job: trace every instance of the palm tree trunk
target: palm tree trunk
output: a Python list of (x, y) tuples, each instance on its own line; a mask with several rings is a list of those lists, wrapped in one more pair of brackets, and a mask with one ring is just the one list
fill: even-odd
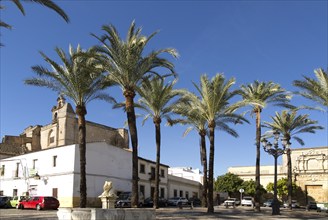
[(291, 202), (292, 204), (292, 166), (291, 155), (291, 151), (289, 147), (287, 150), (287, 176), (288, 180), (287, 184), (288, 190), (288, 205), (289, 209), (292, 209)]
[(207, 185), (207, 158), (206, 147), (205, 134), (200, 134), (201, 154), (201, 162), (203, 166), (203, 183), (202, 200), (202, 207), (207, 207), (207, 193), (208, 189)]
[(124, 92), (124, 93), (126, 100), (126, 110), (129, 129), (132, 146), (132, 191), (131, 206), (135, 208), (136, 207), (138, 207), (139, 200), (138, 187), (138, 139), (137, 134), (136, 119), (133, 99), (136, 93), (132, 92)]
[(207, 213), (214, 213), (213, 194), (213, 183), (214, 165), (214, 141), (215, 135), (214, 137), (215, 131), (214, 133), (215, 126), (215, 122), (213, 123), (212, 121), (212, 125), (209, 125), (210, 137), (210, 144), (209, 161), (209, 165), (208, 184), (208, 204)]
[[(158, 209), (159, 191), (159, 183), (160, 179), (159, 175), (160, 165), (160, 149), (161, 137), (160, 122), (157, 121), (158, 122), (153, 122), (155, 123), (156, 139), (156, 162), (155, 179), (155, 189), (153, 201), (154, 201), (153, 206), (154, 208)], [(158, 120), (160, 121), (160, 119)]]
[(260, 212), (260, 202), (261, 198), (260, 183), (260, 148), (261, 130), (261, 110), (256, 110), (256, 165), (255, 180), (256, 186), (255, 199), (254, 197), (255, 203), (255, 210), (259, 212)]
[(79, 141), (80, 161), (80, 208), (84, 208), (86, 207), (87, 197), (87, 193), (86, 172), (86, 124), (85, 120), (86, 110), (85, 106), (76, 106), (76, 112), (78, 116), (78, 133)]

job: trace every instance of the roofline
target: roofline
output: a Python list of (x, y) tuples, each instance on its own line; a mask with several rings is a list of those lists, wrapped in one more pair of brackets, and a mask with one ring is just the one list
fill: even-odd
[(291, 149), (291, 151), (295, 151), (306, 150), (312, 150), (323, 149), (327, 149), (328, 151), (328, 146), (322, 146), (320, 147), (311, 147), (301, 148), (297, 148)]
[[(140, 160), (141, 160), (151, 163), (155, 164), (157, 163), (151, 160), (140, 157), (137, 158)], [(169, 168), (169, 166), (164, 164), (160, 163), (161, 166), (164, 166)]]

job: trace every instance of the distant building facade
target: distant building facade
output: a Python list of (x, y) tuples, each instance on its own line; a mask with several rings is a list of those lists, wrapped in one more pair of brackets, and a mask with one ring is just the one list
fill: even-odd
[[(303, 200), (303, 204), (307, 204), (308, 202), (313, 200), (319, 202), (328, 202), (328, 146), (324, 147), (304, 148), (292, 149), (291, 152), (293, 182), (294, 180), (299, 187), (305, 192), (306, 196)], [(243, 166), (239, 167), (229, 167), (227, 171), (233, 173), (245, 180), (255, 179), (255, 166)], [(261, 184), (265, 187), (269, 183), (274, 181), (274, 166), (260, 166), (260, 172), (261, 176), (260, 178)], [(284, 154), (282, 157), (282, 165), (278, 165), (278, 180), (282, 178), (287, 178), (287, 156)]]
[(170, 174), (174, 176), (180, 177), (191, 180), (196, 181), (202, 184), (203, 184), (203, 175), (200, 169), (194, 169), (191, 167), (170, 167), (168, 171), (169, 173)]

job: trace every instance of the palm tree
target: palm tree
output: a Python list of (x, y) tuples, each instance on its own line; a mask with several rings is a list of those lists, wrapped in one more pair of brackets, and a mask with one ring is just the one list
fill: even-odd
[(101, 28), (106, 33), (100, 37), (94, 36), (104, 45), (95, 47), (98, 51), (104, 54), (103, 64), (108, 73), (107, 79), (121, 87), (125, 100), (125, 108), (132, 145), (132, 198), (131, 202), (133, 207), (137, 207), (138, 203), (138, 142), (135, 111), (134, 100), (137, 89), (142, 81), (152, 75), (159, 75), (157, 71), (158, 68), (162, 67), (169, 70), (174, 75), (174, 65), (165, 58), (159, 56), (166, 53), (167, 53), (175, 57), (179, 56), (174, 48), (169, 48), (152, 51), (146, 56), (143, 55), (145, 48), (150, 40), (155, 36), (156, 32), (147, 37), (141, 35), (141, 28), (135, 29), (135, 22), (133, 21), (129, 28), (126, 40), (121, 39), (116, 29), (113, 25), (106, 25)]
[[(203, 167), (203, 179), (202, 202), (202, 206), (207, 208), (207, 193), (208, 189), (207, 184), (207, 164), (206, 141), (206, 136), (208, 132), (207, 123), (206, 125), (206, 120), (201, 113), (197, 108), (201, 103), (183, 102), (182, 101), (178, 103), (173, 110), (176, 114), (180, 115), (184, 118), (168, 120), (168, 124), (171, 126), (175, 124), (190, 125), (184, 132), (183, 136), (185, 136), (192, 130), (196, 130), (200, 137), (200, 155), (201, 163)], [(202, 100), (195, 98), (192, 100), (199, 102)], [(191, 92), (188, 96), (194, 95)]]
[(304, 81), (296, 80), (292, 83), (297, 87), (303, 90), (298, 93), (300, 94), (304, 97), (314, 101), (324, 106), (328, 107), (328, 76), (326, 72), (322, 69), (317, 69), (314, 71), (316, 76), (317, 80), (309, 78), (304, 76), (305, 80)]
[(288, 111), (290, 110), (283, 110), (280, 115), (277, 111), (274, 117), (271, 116), (272, 122), (264, 122), (263, 127), (266, 127), (270, 129), (265, 135), (271, 137), (274, 131), (278, 131), (283, 137), (283, 144), (286, 148), (287, 158), (287, 171), (288, 185), (287, 183), (288, 191), (288, 201), (289, 207), (291, 210), (292, 194), (292, 171), (290, 141), (291, 138), (295, 139), (299, 144), (304, 145), (304, 141), (297, 135), (303, 133), (315, 133), (315, 131), (319, 129), (323, 129), (323, 127), (316, 125), (317, 121), (310, 120), (308, 115), (297, 115), (297, 110)]
[(25, 80), (25, 84), (49, 88), (54, 91), (71, 99), (74, 103), (76, 107), (76, 113), (78, 117), (78, 132), (80, 156), (80, 207), (82, 208), (86, 207), (87, 198), (86, 177), (86, 127), (85, 116), (87, 112), (86, 106), (88, 102), (97, 99), (112, 101), (112, 98), (103, 92), (105, 79), (103, 72), (103, 68), (95, 58), (97, 55), (92, 50), (83, 51), (79, 45), (75, 51), (70, 45), (68, 57), (62, 49), (56, 48), (55, 50), (63, 64), (62, 65), (57, 63), (41, 52), (43, 59), (50, 65), (52, 69), (48, 69), (42, 66), (33, 66), (32, 69), (38, 76)]
[(230, 87), (235, 83), (235, 79), (232, 78), (226, 82), (223, 74), (216, 74), (210, 81), (206, 75), (202, 75), (201, 78), (200, 86), (198, 86), (194, 83), (193, 83), (199, 93), (201, 98), (201, 102), (198, 101), (198, 97), (193, 95), (187, 97), (193, 103), (199, 103), (198, 109), (203, 117), (206, 121), (209, 131), (210, 148), (209, 157), (208, 180), (208, 206), (207, 213), (214, 213), (213, 200), (213, 185), (214, 163), (214, 151), (215, 147), (214, 145), (215, 135), (214, 137), (217, 121), (218, 115), (224, 115), (232, 112), (229, 107), (229, 100), (236, 94), (229, 91)]
[[(179, 123), (185, 125), (191, 125), (184, 131), (184, 136), (188, 134), (192, 130), (196, 130), (200, 136), (200, 155), (201, 163), (203, 167), (203, 181), (202, 204), (203, 207), (207, 207), (207, 195), (208, 189), (207, 172), (207, 156), (206, 143), (205, 136), (209, 134), (208, 130), (207, 121), (205, 117), (203, 117), (201, 106), (202, 106), (202, 101), (194, 94), (186, 91), (184, 96), (178, 104), (174, 107), (174, 112), (182, 116), (184, 118), (171, 120), (170, 119), (169, 124), (171, 125)], [(227, 123), (235, 123), (249, 122), (241, 116), (232, 113), (224, 112), (223, 114), (221, 113), (217, 114), (215, 121), (216, 121), (216, 129), (224, 131), (235, 137), (239, 137), (236, 131), (228, 126)]]
[(164, 86), (164, 80), (158, 77), (151, 80), (145, 79), (142, 83), (141, 87), (137, 89), (141, 97), (138, 107), (142, 109), (147, 113), (144, 119), (143, 124), (147, 119), (152, 118), (155, 126), (156, 152), (156, 158), (155, 181), (155, 192), (153, 196), (154, 208), (158, 209), (159, 190), (159, 186), (160, 178), (159, 174), (160, 166), (161, 137), (161, 126), (162, 119), (169, 119), (176, 102), (172, 102), (172, 99), (182, 94), (182, 90), (177, 90), (173, 88), (176, 82), (176, 80)]
[[(31, 2), (40, 4), (54, 11), (58, 14), (67, 22), (69, 22), (69, 18), (67, 14), (54, 2), (51, 0), (26, 0), (23, 2)], [(21, 4), (21, 0), (11, 0), (17, 7), (21, 12), (24, 16), (25, 15), (25, 11), (23, 5)], [(12, 26), (0, 20), (0, 27), (3, 27), (11, 30)], [(0, 5), (0, 10), (5, 8), (4, 6)]]
[(252, 111), (256, 116), (256, 166), (255, 179), (256, 185), (255, 206), (256, 211), (260, 211), (261, 184), (260, 183), (260, 151), (261, 129), (261, 113), (264, 108), (269, 104), (273, 103), (275, 105), (289, 107), (288, 103), (291, 98), (291, 96), (279, 85), (272, 82), (265, 82), (253, 81), (255, 82), (248, 85), (242, 85), (240, 89), (237, 93), (242, 96), (242, 100), (236, 103), (235, 106), (248, 106), (248, 105), (252, 107)]

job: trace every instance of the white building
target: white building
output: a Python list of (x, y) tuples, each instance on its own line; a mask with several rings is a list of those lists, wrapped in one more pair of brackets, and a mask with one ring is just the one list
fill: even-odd
[(180, 177), (191, 180), (196, 181), (202, 184), (203, 184), (203, 175), (200, 169), (192, 169), (192, 167), (172, 167), (168, 169), (169, 174), (170, 174), (174, 176)]
[[(45, 195), (57, 197), (62, 207), (79, 207), (80, 162), (79, 155), (79, 145), (75, 144), (77, 135), (76, 120), (71, 105), (59, 97), (57, 107), (52, 108), (52, 123), (45, 126), (30, 126), (19, 136), (5, 136), (0, 146), (0, 155), (4, 158), (0, 160), (0, 195), (21, 195), (27, 192), (31, 195)], [(87, 193), (87, 207), (100, 207), (101, 203), (98, 197), (103, 191), (103, 185), (105, 181), (112, 181), (114, 189), (119, 193), (125, 191), (131, 191), (132, 185), (132, 152), (128, 147), (127, 131), (123, 129), (115, 129), (88, 121), (87, 128), (86, 163)], [(186, 197), (199, 196), (201, 187), (199, 182), (180, 177), (169, 175), (169, 165), (160, 164), (160, 197), (168, 198), (178, 195)], [(152, 196), (155, 188), (155, 162), (139, 157), (139, 190), (143, 193), (145, 198)]]

